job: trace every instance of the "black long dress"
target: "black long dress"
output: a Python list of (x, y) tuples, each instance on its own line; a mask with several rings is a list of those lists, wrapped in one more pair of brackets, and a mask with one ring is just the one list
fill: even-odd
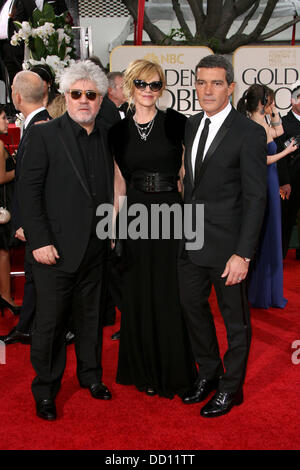
[[(11, 211), (11, 207), (14, 188), (14, 180), (10, 181), (10, 182), (0, 185), (0, 207), (6, 207), (7, 210)], [(9, 250), (10, 246), (11, 234), (12, 229), (11, 226), (11, 222), (4, 224), (0, 224), (0, 249)], [(8, 155), (6, 159), (6, 173), (15, 169), (15, 162), (12, 156)]]
[[(117, 377), (117, 383), (128, 385), (134, 384), (140, 391), (150, 387), (155, 388), (159, 395), (171, 398), (176, 394), (181, 395), (195, 382), (196, 370), (179, 302), (177, 272), (178, 239), (141, 239), (133, 240), (128, 238), (125, 243), (125, 254), (127, 267), (123, 273), (122, 286), (121, 331)], [(146, 141), (142, 141), (131, 117), (122, 120), (111, 131), (110, 136), (116, 161), (127, 184), (127, 201), (128, 209), (132, 204), (141, 203), (150, 209), (152, 204), (181, 204), (181, 196), (177, 191), (171, 192), (148, 193), (135, 189), (129, 185), (132, 173), (139, 170), (178, 175), (182, 159), (182, 145), (185, 123), (185, 117), (174, 111), (168, 109), (166, 113), (158, 110), (152, 130)], [(151, 222), (149, 217), (149, 228)]]

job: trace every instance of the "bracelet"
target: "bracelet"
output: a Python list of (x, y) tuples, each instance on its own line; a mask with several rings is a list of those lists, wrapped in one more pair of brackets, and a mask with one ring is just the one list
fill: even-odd
[(281, 125), (282, 123), (282, 121), (280, 117), (279, 120), (275, 122), (272, 122), (271, 120), (271, 126), (273, 127), (277, 127)]

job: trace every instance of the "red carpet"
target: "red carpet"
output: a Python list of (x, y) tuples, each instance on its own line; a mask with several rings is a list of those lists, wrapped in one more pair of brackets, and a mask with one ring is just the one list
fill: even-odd
[[(242, 406), (234, 408), (228, 415), (214, 419), (204, 419), (199, 416), (200, 405), (184, 406), (178, 397), (172, 400), (155, 397), (149, 397), (132, 387), (121, 386), (114, 383), (117, 362), (118, 344), (109, 338), (119, 325), (104, 328), (104, 381), (111, 389), (114, 398), (107, 403), (92, 399), (88, 391), (79, 388), (75, 375), (75, 362), (73, 345), (68, 348), (68, 361), (61, 390), (57, 398), (58, 420), (54, 422), (44, 422), (36, 417), (30, 386), (34, 373), (31, 367), (29, 346), (18, 344), (7, 346), (6, 365), (0, 365), (0, 448), (8, 450), (37, 449), (62, 449), (149, 450), (280, 449), (300, 449), (299, 421), (300, 411), (300, 365), (294, 365), (291, 360), (293, 342), (300, 338), (300, 261), (295, 261), (295, 250), (290, 250), (285, 266), (285, 293), (288, 303), (286, 309), (252, 310), (253, 338), (245, 386), (245, 401)], [(0, 319), (0, 335), (8, 332), (17, 321), (6, 311), (5, 318)], [(226, 345), (224, 328), (213, 299), (218, 334), (223, 352)]]

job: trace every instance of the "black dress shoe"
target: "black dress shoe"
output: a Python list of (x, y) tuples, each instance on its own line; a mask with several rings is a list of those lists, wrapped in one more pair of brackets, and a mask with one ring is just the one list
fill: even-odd
[(112, 341), (113, 340), (120, 340), (120, 330), (116, 332), (111, 336)]
[(91, 394), (93, 398), (105, 400), (109, 400), (112, 397), (110, 392), (108, 388), (102, 383), (96, 383), (82, 388), (89, 388)]
[(238, 392), (234, 393), (220, 392), (218, 391), (204, 407), (200, 411), (201, 416), (206, 417), (217, 417), (223, 415), (227, 413), (231, 410), (233, 406), (237, 406), (243, 403), (243, 391), (239, 390)]
[(31, 333), (25, 333), (18, 331), (15, 326), (8, 334), (4, 336), (0, 336), (0, 340), (4, 342), (6, 345), (15, 343), (20, 342), (24, 344), (30, 344), (31, 342)]
[(213, 391), (217, 389), (219, 381), (219, 379), (210, 380), (198, 378), (194, 385), (192, 389), (187, 392), (181, 397), (184, 404), (192, 404), (197, 403), (202, 401)]
[(43, 399), (45, 400), (41, 400), (36, 403), (36, 412), (37, 416), (45, 420), (52, 421), (56, 419), (56, 409), (54, 401), (50, 399)]

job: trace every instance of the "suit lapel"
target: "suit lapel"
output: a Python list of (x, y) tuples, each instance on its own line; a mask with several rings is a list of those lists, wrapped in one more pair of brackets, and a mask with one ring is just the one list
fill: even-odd
[(206, 170), (207, 167), (212, 157), (224, 138), (229, 130), (235, 115), (236, 111), (233, 107), (232, 109), (220, 128), (211, 144), (206, 154), (200, 170), (199, 175), (197, 181), (195, 181), (195, 187), (197, 187)]
[(114, 194), (113, 187), (113, 173), (112, 156), (110, 163), (108, 160), (110, 156), (110, 153), (108, 148), (104, 141), (103, 131), (101, 131), (101, 126), (100, 128), (101, 144), (102, 152), (100, 152), (100, 157), (104, 159), (105, 161), (106, 174), (106, 178), (109, 194), (112, 194), (111, 201), (113, 204), (113, 192)]
[(72, 129), (67, 117), (67, 114), (65, 113), (60, 120), (61, 126), (58, 126), (58, 138), (65, 152), (67, 157), (71, 164), (75, 173), (88, 197), (91, 198), (91, 195), (88, 186), (82, 159), (79, 148), (75, 140), (75, 137)]
[(190, 138), (187, 138), (186, 155), (187, 156), (186, 161), (186, 170), (191, 182), (193, 187), (194, 183), (194, 178), (193, 174), (191, 158), (192, 158), (192, 149), (195, 137), (200, 124), (204, 115), (203, 111), (197, 115), (195, 120), (191, 123)]
[(18, 155), (22, 153), (22, 147), (24, 143), (26, 136), (27, 132), (32, 125), (34, 125), (35, 122), (43, 121), (44, 120), (51, 119), (51, 117), (46, 109), (44, 109), (37, 114), (31, 119), (26, 127), (23, 131), (22, 136), (19, 143), (18, 148)]

